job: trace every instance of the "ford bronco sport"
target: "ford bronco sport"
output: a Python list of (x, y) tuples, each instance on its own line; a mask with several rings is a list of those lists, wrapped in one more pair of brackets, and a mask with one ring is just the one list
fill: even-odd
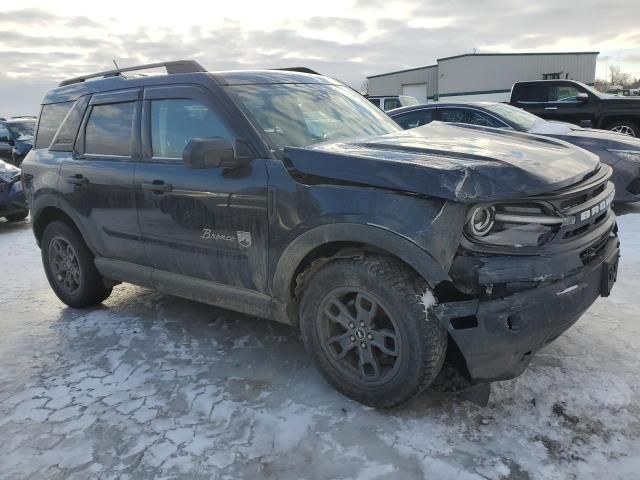
[(324, 377), (342, 393), (365, 404), (384, 408), (400, 404), (421, 391), (452, 366), (470, 385), (515, 377), (525, 369), (535, 352), (569, 328), (598, 297), (608, 295), (615, 280), (619, 250), (612, 200), (611, 169), (591, 154), (565, 142), (513, 132), (436, 123), (406, 132), (366, 99), (335, 79), (297, 71), (249, 71), (207, 72), (194, 61), (163, 62), (167, 75), (139, 76), (127, 72), (160, 65), (155, 64), (69, 79), (44, 96), (34, 148), (23, 163), (23, 180), (31, 208), (33, 227), (51, 288), (70, 307), (89, 307), (106, 299), (117, 282), (128, 282), (214, 305), (299, 326), (304, 343)]

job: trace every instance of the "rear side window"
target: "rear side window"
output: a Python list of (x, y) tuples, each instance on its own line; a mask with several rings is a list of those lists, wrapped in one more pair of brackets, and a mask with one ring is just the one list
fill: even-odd
[(428, 109), (429, 110), (423, 110), (410, 112), (393, 118), (402, 128), (407, 129), (413, 128), (427, 124), (431, 122), (433, 118), (432, 110)]
[(540, 85), (520, 85), (517, 89), (517, 93), (516, 97), (519, 102), (547, 102), (549, 99), (549, 90), (548, 86)]
[(69, 102), (43, 105), (38, 125), (37, 134), (35, 144), (35, 148), (48, 148), (55, 134), (63, 120), (74, 103), (73, 101)]
[(85, 145), (84, 154), (131, 157), (132, 134), (136, 101), (111, 104), (99, 104), (93, 106), (86, 125), (85, 134)]
[(155, 158), (181, 159), (184, 148), (191, 139), (198, 138), (222, 137), (229, 140), (231, 136), (219, 117), (203, 104), (191, 99), (164, 99), (151, 101), (151, 132), (152, 154)]
[(393, 109), (398, 108), (401, 106), (400, 100), (397, 98), (389, 98), (384, 100), (384, 111)]

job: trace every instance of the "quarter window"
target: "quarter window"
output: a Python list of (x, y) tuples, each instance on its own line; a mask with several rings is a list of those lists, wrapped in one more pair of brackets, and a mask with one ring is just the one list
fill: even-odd
[(85, 129), (85, 153), (90, 154), (131, 157), (131, 149), (135, 102), (124, 102), (112, 104), (101, 104), (93, 106)]
[(37, 133), (35, 144), (35, 148), (48, 148), (57, 130), (74, 103), (73, 101), (69, 102), (43, 105), (40, 117), (38, 124)]
[(153, 157), (158, 158), (180, 159), (184, 149), (191, 139), (196, 138), (224, 137), (228, 140), (231, 136), (219, 117), (203, 104), (191, 99), (164, 99), (151, 101), (151, 140)]

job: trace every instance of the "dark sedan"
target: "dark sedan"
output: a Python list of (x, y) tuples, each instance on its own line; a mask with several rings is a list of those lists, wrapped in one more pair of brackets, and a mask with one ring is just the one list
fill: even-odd
[(503, 103), (485, 102), (443, 103), (438, 102), (425, 105), (421, 105), (399, 108), (387, 112), (399, 125), (406, 129), (418, 127), (434, 121), (468, 124), (485, 127), (508, 129), (534, 134), (554, 137), (571, 143), (597, 154), (602, 162), (611, 166), (614, 172), (611, 179), (616, 187), (615, 201), (619, 203), (640, 201), (640, 139), (603, 130), (586, 129), (565, 123), (548, 121), (515, 107)]

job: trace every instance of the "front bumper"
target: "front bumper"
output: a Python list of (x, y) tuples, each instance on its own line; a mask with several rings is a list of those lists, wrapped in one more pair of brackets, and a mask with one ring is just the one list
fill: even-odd
[[(572, 326), (598, 297), (607, 295), (617, 273), (617, 260), (619, 256), (619, 242), (616, 235), (612, 234), (601, 249), (577, 272), (558, 280), (547, 280), (536, 288), (515, 292), (499, 298), (481, 299), (444, 303), (433, 307), (433, 312), (446, 327), (465, 359), (468, 371), (472, 380), (482, 382), (511, 379), (522, 373), (532, 359), (533, 354)], [(527, 259), (522, 262), (514, 262), (511, 268), (517, 271), (522, 269)]]

